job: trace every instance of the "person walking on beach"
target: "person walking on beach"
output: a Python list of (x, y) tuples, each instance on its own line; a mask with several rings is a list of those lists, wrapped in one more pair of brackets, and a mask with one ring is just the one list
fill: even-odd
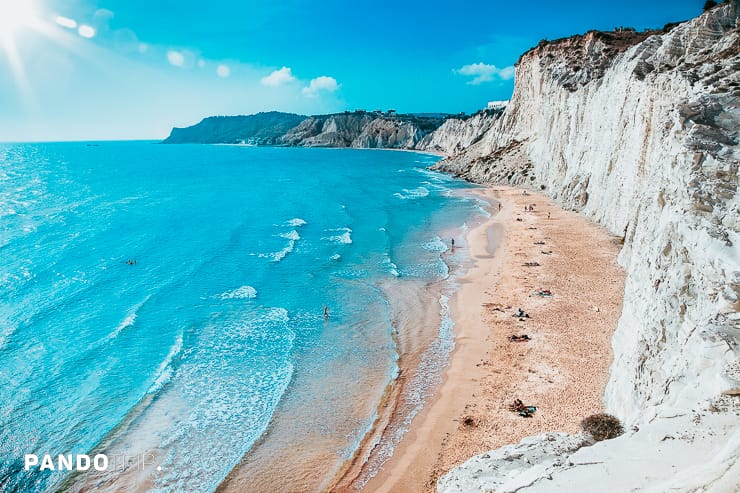
[(453, 237), (451, 240), (451, 249), (454, 254), (455, 248), (455, 241)]

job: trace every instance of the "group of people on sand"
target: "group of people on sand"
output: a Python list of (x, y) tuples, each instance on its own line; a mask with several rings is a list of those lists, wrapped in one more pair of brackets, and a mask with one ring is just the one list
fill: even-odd
[(530, 406), (524, 405), (522, 401), (518, 398), (513, 401), (513, 403), (509, 406), (509, 410), (513, 412), (518, 412), (519, 416), (526, 417), (532, 417), (536, 410), (536, 406)]
[[(536, 406), (526, 405), (520, 399), (516, 398), (509, 406), (509, 411), (516, 412), (519, 416), (530, 419), (537, 410)], [(521, 335), (511, 335), (507, 338), (509, 342), (528, 342), (532, 340), (526, 333)], [(530, 318), (530, 315), (521, 308), (511, 315), (521, 321)], [(554, 295), (551, 290), (541, 288), (534, 293), (544, 297), (550, 297)], [(529, 204), (524, 206), (524, 212), (534, 212), (535, 208), (535, 204)], [(531, 267), (541, 265), (537, 262), (526, 262), (522, 266)], [(545, 241), (537, 241), (534, 245), (544, 245)], [(552, 250), (548, 251), (542, 251), (543, 254), (552, 254)], [(548, 211), (547, 219), (551, 219), (551, 213)], [(522, 218), (517, 218), (517, 221), (522, 221)]]
[[(524, 206), (524, 212), (534, 212), (536, 204), (529, 204)], [(547, 214), (547, 218), (548, 220), (551, 219), (551, 212), (548, 212)], [(500, 209), (501, 205), (499, 203), (499, 211)]]

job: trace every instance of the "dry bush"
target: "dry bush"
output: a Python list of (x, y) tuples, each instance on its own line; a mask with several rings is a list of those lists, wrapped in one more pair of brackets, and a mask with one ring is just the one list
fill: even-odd
[(619, 419), (611, 415), (603, 413), (599, 413), (590, 416), (584, 419), (581, 423), (581, 427), (583, 431), (591, 435), (596, 441), (600, 441), (615, 438), (624, 433), (624, 429)]

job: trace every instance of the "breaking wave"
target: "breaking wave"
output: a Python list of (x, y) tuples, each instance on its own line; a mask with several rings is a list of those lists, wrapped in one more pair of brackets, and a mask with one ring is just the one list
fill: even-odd
[(430, 192), (427, 188), (422, 186), (412, 189), (403, 189), (402, 193), (396, 192), (398, 193), (393, 194), (400, 199), (405, 200), (422, 198), (428, 196)]
[(338, 228), (327, 230), (329, 232), (340, 232), (342, 233), (325, 237), (322, 237), (322, 240), (327, 240), (335, 243), (342, 244), (350, 244), (353, 242), (351, 237), (352, 229), (347, 227), (343, 228)]
[(219, 296), (221, 300), (233, 299), (252, 299), (257, 297), (257, 291), (254, 287), (247, 285), (240, 287), (223, 293)]
[(289, 226), (294, 227), (299, 227), (307, 224), (307, 222), (303, 219), (299, 218), (295, 218), (290, 220), (285, 223)]

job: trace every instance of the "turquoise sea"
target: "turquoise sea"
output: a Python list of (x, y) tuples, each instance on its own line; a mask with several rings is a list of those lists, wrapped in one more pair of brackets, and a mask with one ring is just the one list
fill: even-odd
[[(96, 478), (100, 490), (142, 487), (156, 491), (213, 491), (251, 451), (270, 423), (281, 421), (300, 447), (301, 437), (312, 431), (327, 439), (305, 441), (305, 449), (321, 449), (339, 461), (350, 457), (372, 422), (383, 391), (398, 370), (398, 305), (389, 293), (407, 293), (422, 286), (445, 281), (462, 257), (448, 251), (451, 234), (463, 245), (464, 226), (484, 214), (483, 204), (465, 191), (470, 185), (426, 169), (439, 158), (422, 154), (388, 151), (184, 145), (169, 146), (146, 142), (0, 144), (0, 491), (94, 490), (80, 473), (23, 470), (23, 454), (107, 454), (135, 461), (126, 468), (120, 464)], [(435, 336), (429, 345), (448, 352), (451, 344), (443, 299), (434, 299)], [(281, 444), (271, 449), (269, 433), (260, 446), (277, 455)], [(301, 412), (300, 423), (289, 420), (293, 412)]]

